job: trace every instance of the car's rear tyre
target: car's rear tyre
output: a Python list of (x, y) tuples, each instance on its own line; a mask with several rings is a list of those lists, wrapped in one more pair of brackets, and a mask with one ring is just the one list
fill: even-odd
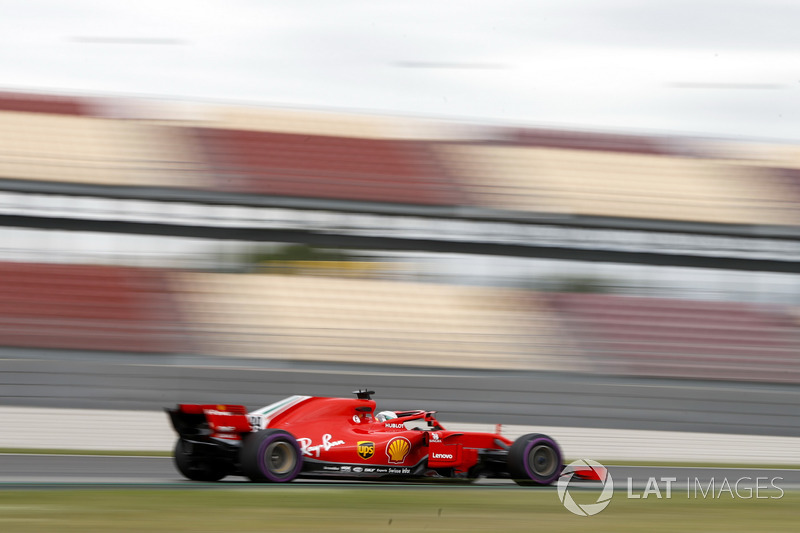
[(557, 480), (561, 472), (563, 459), (560, 448), (554, 440), (546, 435), (540, 434), (529, 434), (519, 437), (510, 447), (507, 459), (508, 470), (515, 482), (521, 485), (549, 485)]
[(288, 482), (296, 478), (302, 469), (303, 459), (299, 444), (291, 434), (285, 431), (274, 429), (265, 429), (245, 437), (240, 453), (240, 461), (243, 473), (250, 479), (257, 482)]
[(191, 445), (182, 439), (178, 439), (175, 446), (174, 453), (174, 460), (176, 467), (181, 474), (190, 480), (211, 482), (220, 480), (225, 477), (228, 473), (225, 467), (219, 461), (215, 460), (211, 457), (198, 456), (191, 453)]

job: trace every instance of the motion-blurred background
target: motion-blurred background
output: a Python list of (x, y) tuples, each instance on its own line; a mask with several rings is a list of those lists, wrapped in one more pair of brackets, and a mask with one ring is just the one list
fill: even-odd
[[(240, 22), (203, 34), (210, 21), (171, 27), (172, 16), (153, 25), (110, 26), (108, 32), (86, 22), (114, 18), (90, 2), (81, 4), (89, 19), (45, 28), (32, 10), (18, 15), (34, 26), (13, 68), (12, 87), (0, 93), (0, 401), (8, 407), (153, 411), (179, 401), (243, 403), (254, 408), (291, 394), (344, 395), (357, 386), (375, 387), (387, 407), (438, 408), (457, 421), (550, 426), (797, 436), (800, 367), (800, 139), (790, 125), (798, 108), (780, 105), (796, 91), (773, 54), (773, 71), (749, 70), (736, 47), (719, 40), (725, 60), (696, 59), (715, 50), (699, 39), (672, 53), (663, 78), (647, 89), (655, 70), (646, 57), (622, 66), (611, 48), (641, 54), (641, 36), (634, 33), (566, 39), (567, 30), (588, 20), (543, 2), (565, 33), (551, 30), (545, 46), (520, 23), (500, 17), (488, 32), (504, 44), (458, 54), (457, 42), (430, 43), (420, 36), (383, 37), (395, 45), (365, 58), (356, 38), (343, 45), (340, 36), (376, 36), (368, 21), (388, 29), (383, 13), (368, 11), (342, 35), (295, 12), (243, 2), (244, 13), (262, 13), (266, 30)], [(602, 68), (579, 58), (578, 47), (607, 42)], [(477, 24), (482, 10), (472, 5), (456, 18), (467, 28)], [(308, 66), (329, 65), (313, 78), (295, 69), (305, 61)], [(656, 44), (655, 59), (670, 51), (669, 39), (655, 35)], [(554, 56), (573, 76), (552, 76)], [(280, 54), (267, 46), (265, 34), (287, 45)], [(619, 22), (620, 4), (607, 1), (610, 19)], [(162, 77), (174, 67), (175, 86), (167, 88)], [(540, 60), (547, 82), (530, 74)], [(772, 30), (775, 48), (790, 36)], [(577, 73), (593, 71), (596, 88)], [(392, 76), (372, 64), (379, 55)], [(762, 108), (776, 124), (751, 112)], [(535, 10), (519, 8), (540, 25)], [(761, 18), (745, 21), (761, 32)], [(363, 87), (368, 72), (377, 86)], [(282, 69), (275, 58), (295, 61)]]

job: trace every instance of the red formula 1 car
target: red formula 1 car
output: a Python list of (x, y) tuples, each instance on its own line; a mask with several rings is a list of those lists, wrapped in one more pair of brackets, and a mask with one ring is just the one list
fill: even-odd
[(249, 413), (244, 406), (182, 404), (167, 411), (179, 436), (175, 449), (175, 462), (178, 470), (187, 478), (200, 481), (217, 481), (228, 475), (243, 475), (256, 482), (287, 482), (299, 477), (337, 477), (370, 479), (393, 478), (454, 478), (467, 480), (480, 477), (510, 478), (522, 485), (548, 485), (557, 480), (563, 469), (561, 450), (554, 440), (543, 434), (529, 434), (512, 441), (496, 433), (447, 431), (436, 419), (433, 411), (375, 412), (376, 402), (370, 398), (374, 391), (356, 391), (356, 398), (338, 398), (293, 396)]

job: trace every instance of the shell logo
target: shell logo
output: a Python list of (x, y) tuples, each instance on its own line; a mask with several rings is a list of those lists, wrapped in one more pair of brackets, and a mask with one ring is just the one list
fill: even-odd
[(387, 444), (386, 453), (390, 463), (403, 463), (411, 448), (411, 443), (406, 437), (395, 437)]

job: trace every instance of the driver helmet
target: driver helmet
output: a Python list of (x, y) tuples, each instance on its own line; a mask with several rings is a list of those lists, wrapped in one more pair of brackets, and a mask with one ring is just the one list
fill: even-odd
[(380, 411), (376, 416), (376, 420), (379, 422), (385, 422), (388, 420), (398, 418), (396, 413), (391, 411)]

